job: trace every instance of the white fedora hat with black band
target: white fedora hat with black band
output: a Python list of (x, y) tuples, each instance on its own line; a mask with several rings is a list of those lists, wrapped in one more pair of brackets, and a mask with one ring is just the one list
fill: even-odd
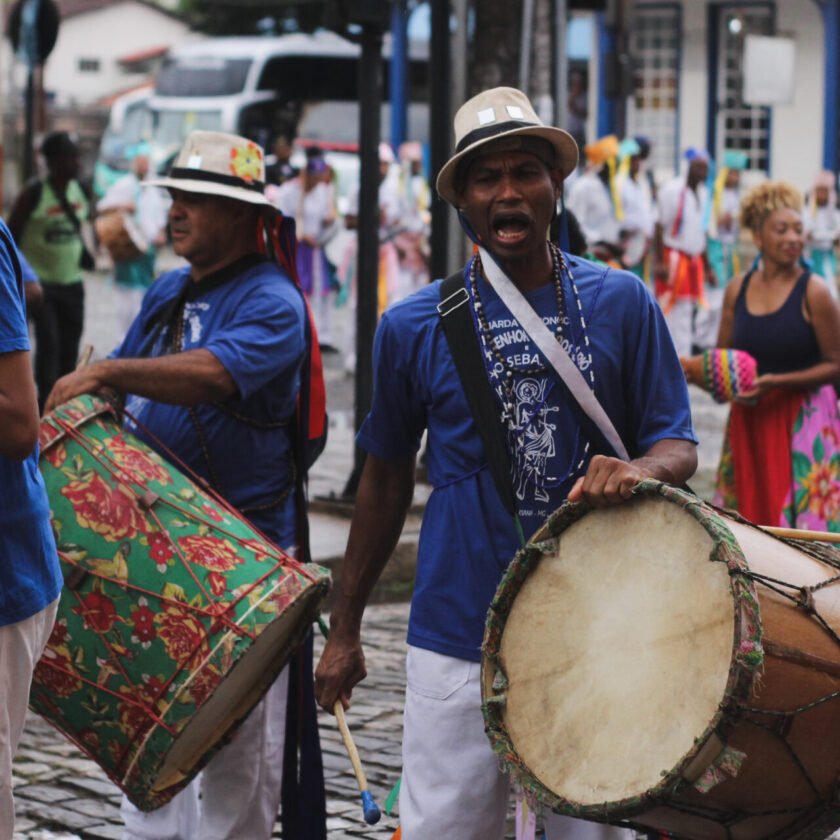
[(264, 195), (265, 181), (265, 157), (262, 147), (247, 138), (227, 133), (196, 130), (188, 136), (169, 172), (165, 177), (143, 182), (143, 186), (154, 186), (223, 197), (276, 209)]
[[(513, 87), (498, 87), (481, 93), (466, 102), (455, 115), (454, 124), (456, 153), (441, 169), (436, 182), (437, 193), (446, 201), (457, 208), (458, 200), (455, 184), (458, 167), (466, 159), (480, 152), (484, 146), (504, 139), (509, 141), (500, 150), (511, 151), (519, 149), (541, 155), (538, 148), (545, 148), (549, 155), (553, 152), (553, 159), (544, 162), (559, 169), (564, 178), (576, 168), (578, 160), (578, 145), (568, 132), (544, 124), (537, 115), (526, 95)], [(547, 141), (547, 145), (515, 142), (517, 138), (532, 137)], [(496, 151), (495, 147), (486, 151)]]

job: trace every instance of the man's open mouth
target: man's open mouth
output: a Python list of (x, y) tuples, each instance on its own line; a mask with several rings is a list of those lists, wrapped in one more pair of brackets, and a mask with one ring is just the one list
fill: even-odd
[(530, 228), (530, 219), (524, 214), (519, 213), (515, 214), (497, 214), (494, 219), (492, 227), (494, 235), (503, 242), (512, 242), (517, 241), (523, 238), (527, 235)]

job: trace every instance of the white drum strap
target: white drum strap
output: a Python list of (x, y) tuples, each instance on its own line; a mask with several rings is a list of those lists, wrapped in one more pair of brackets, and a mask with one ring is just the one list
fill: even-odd
[(485, 276), (506, 306), (556, 371), (584, 412), (597, 427), (620, 458), (629, 462), (630, 456), (612, 422), (578, 368), (556, 340), (554, 336), (524, 296), (487, 251), (479, 248)]

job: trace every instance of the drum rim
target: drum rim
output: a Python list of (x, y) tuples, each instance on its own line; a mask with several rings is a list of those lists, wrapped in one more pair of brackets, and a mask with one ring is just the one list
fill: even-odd
[[(58, 406), (42, 418), (41, 425), (42, 432), (39, 437), (39, 457), (65, 439), (68, 433), (62, 425), (67, 425), (75, 429), (104, 414), (111, 414), (117, 419), (117, 410), (113, 402), (103, 396), (94, 394), (85, 394), (74, 398)], [(53, 432), (46, 440), (43, 430), (48, 425)]]
[[(161, 786), (161, 777), (164, 772), (173, 775), (171, 750), (180, 739), (201, 722), (200, 718), (202, 710), (206, 710), (224, 683), (241, 676), (242, 666), (246, 659), (257, 651), (259, 640), (278, 622), (291, 617), (284, 611), (263, 628), (254, 644), (243, 650), (221, 683), (207, 696), (176, 736), (166, 735), (170, 742), (169, 749), (154, 767), (142, 767), (140, 760), (157, 735), (163, 732), (170, 712), (177, 707), (177, 697), (189, 687), (183, 684), (160, 713), (161, 722), (153, 724), (139, 741), (134, 755), (120, 778), (120, 786), (133, 804), (143, 811), (159, 808), (189, 784), (214, 755), (226, 744), (262, 699), (268, 689), (306, 638), (331, 586), (329, 572), (323, 567), (308, 563), (308, 568), (316, 575), (316, 579), (310, 581), (297, 594), (291, 607), (299, 612), (289, 630), (286, 640), (287, 646), (282, 655), (271, 661), (269, 679), (254, 679), (253, 684), (262, 684), (255, 694), (253, 687), (247, 692), (248, 701), (225, 712), (225, 719), (230, 721), (222, 734), (214, 737), (215, 741), (179, 780), (167, 786)], [(225, 644), (221, 639), (205, 661), (212, 659)], [(133, 787), (145, 792), (143, 796), (136, 796)], [(267, 593), (262, 600), (268, 600), (273, 593)]]
[[(707, 531), (714, 541), (713, 559), (728, 566), (734, 613), (733, 647), (729, 675), (721, 704), (704, 732), (696, 739), (694, 747), (653, 787), (643, 794), (597, 805), (582, 805), (559, 796), (543, 785), (516, 751), (504, 722), (506, 678), (498, 658), (504, 630), (513, 600), (554, 539), (593, 509), (584, 503), (566, 503), (553, 513), (527, 544), (518, 551), (501, 580), (488, 611), (482, 648), (481, 675), (482, 711), (486, 730), (493, 749), (503, 767), (519, 784), (528, 798), (567, 815), (602, 821), (611, 820), (610, 813), (621, 811), (622, 819), (648, 810), (678, 784), (696, 784), (705, 770), (715, 768), (716, 762), (706, 760), (709, 745), (716, 738), (723, 744), (726, 735), (735, 725), (738, 705), (747, 701), (763, 669), (764, 657), (758, 596), (743, 552), (718, 509), (686, 491), (654, 480), (646, 480), (634, 487), (634, 497), (659, 496), (682, 507)], [(744, 524), (755, 526), (728, 510), (726, 515)]]

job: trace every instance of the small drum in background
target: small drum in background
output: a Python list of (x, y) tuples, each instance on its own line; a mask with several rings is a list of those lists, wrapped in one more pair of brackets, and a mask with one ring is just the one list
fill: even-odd
[(564, 814), (697, 840), (758, 840), (762, 838), (824, 838), (840, 825), (840, 552), (823, 544), (782, 541), (679, 490), (651, 481), (640, 485), (634, 500), (600, 511), (573, 504), (559, 509), (512, 562), (488, 614), (482, 669), (483, 711), (494, 750), (528, 795)]
[(99, 397), (84, 396), (64, 404), (41, 420), (41, 462), (65, 581), (56, 624), (46, 650), (35, 671), (30, 706), (71, 739), (100, 766), (137, 807), (148, 811), (164, 804), (194, 776), (231, 731), (259, 701), (308, 632), (329, 587), (329, 572), (317, 566), (300, 564), (268, 541), (232, 508), (199, 487), (121, 427), (111, 406)]
[(115, 263), (130, 261), (142, 256), (149, 250), (149, 244), (133, 216), (122, 210), (113, 209), (104, 211), (96, 217), (94, 224), (100, 243), (104, 246)]

